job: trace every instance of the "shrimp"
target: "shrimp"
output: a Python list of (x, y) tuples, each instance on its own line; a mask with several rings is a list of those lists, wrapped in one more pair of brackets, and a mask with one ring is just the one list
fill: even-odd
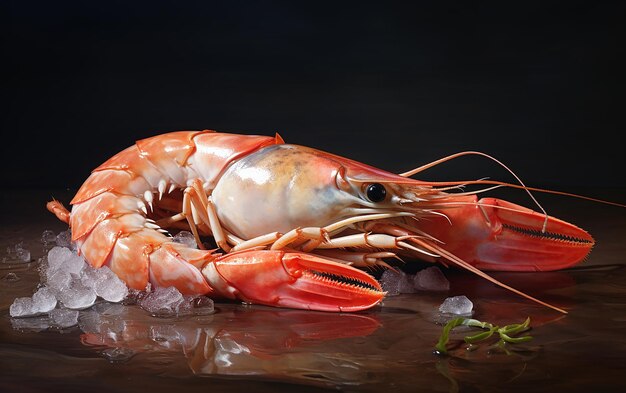
[[(398, 175), (313, 148), (285, 143), (280, 136), (236, 135), (207, 130), (172, 132), (140, 140), (94, 169), (72, 200), (71, 213), (56, 199), (48, 203), (48, 209), (70, 225), (73, 240), (87, 262), (96, 267), (107, 266), (132, 288), (143, 290), (150, 286), (174, 286), (184, 293), (208, 295), (273, 306), (328, 311), (360, 311), (380, 303), (385, 294), (377, 280), (362, 269), (374, 266), (388, 267), (388, 258), (411, 257), (452, 264), (470, 271), (506, 289), (559, 311), (566, 312), (493, 279), (485, 270), (525, 271), (559, 269), (577, 264), (589, 253), (595, 242), (586, 231), (564, 221), (509, 202), (493, 198), (478, 199), (477, 192), (458, 192), (460, 184), (492, 184), (487, 181), (436, 183), (409, 178), (426, 167)], [(182, 229), (192, 230), (198, 249), (173, 242), (170, 233)], [(217, 248), (206, 249), (203, 238), (212, 237)]]

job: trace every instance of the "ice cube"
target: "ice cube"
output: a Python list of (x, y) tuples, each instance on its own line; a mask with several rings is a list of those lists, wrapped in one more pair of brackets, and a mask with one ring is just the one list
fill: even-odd
[(195, 296), (189, 295), (185, 295), (183, 301), (178, 307), (177, 312), (178, 315), (190, 315), (194, 314), (194, 302)]
[(183, 295), (174, 287), (162, 288), (164, 287), (158, 287), (139, 302), (140, 307), (152, 314), (162, 316), (175, 316), (181, 303), (183, 303), (184, 299)]
[(87, 287), (91, 288), (95, 288), (97, 281), (102, 277), (98, 272), (99, 269), (91, 267), (90, 265), (86, 265), (80, 272), (80, 279), (82, 284)]
[(106, 266), (97, 269), (98, 280), (97, 279), (93, 288), (98, 296), (109, 302), (119, 302), (126, 298), (128, 294), (128, 288), (124, 282), (113, 272)]
[(440, 312), (445, 313), (463, 315), (471, 315), (473, 308), (473, 304), (464, 294), (459, 296), (449, 297), (445, 299), (443, 303), (440, 305), (439, 310)]
[(97, 296), (94, 290), (83, 285), (79, 276), (74, 276), (71, 281), (69, 287), (57, 293), (58, 300), (67, 308), (78, 310), (89, 308), (95, 303)]
[(413, 283), (413, 275), (407, 274), (405, 274), (403, 278), (401, 278), (399, 282), (398, 289), (401, 294), (410, 293), (414, 293), (417, 291), (416, 290)]
[(128, 305), (135, 305), (139, 304), (151, 291), (150, 284), (149, 282), (148, 284), (145, 291), (137, 290), (138, 289), (129, 288), (127, 297), (124, 300), (123, 304)]
[(57, 299), (53, 291), (49, 288), (44, 286), (44, 287), (39, 288), (37, 292), (32, 296), (32, 302), (33, 309), (40, 313), (48, 313), (56, 307), (57, 303)]
[(58, 328), (66, 328), (74, 326), (78, 324), (79, 311), (61, 308), (57, 308), (49, 312), (50, 324)]
[(432, 266), (417, 272), (414, 278), (414, 285), (417, 290), (432, 291), (446, 291), (450, 289), (450, 284), (440, 269), (436, 266)]
[(46, 285), (52, 289), (61, 303), (66, 307), (70, 309), (82, 309), (87, 308), (94, 304), (97, 297), (95, 288), (98, 278), (94, 270), (85, 261), (83, 257), (78, 255), (75, 251), (60, 246), (56, 246), (49, 250), (47, 258), (47, 266), (44, 266), (43, 274)]
[(214, 301), (206, 296), (198, 296), (191, 299), (191, 303), (193, 307), (192, 311), (193, 315), (204, 315), (211, 314), (215, 311), (214, 306)]
[(85, 261), (83, 257), (78, 255), (73, 251), (65, 247), (55, 246), (49, 251), (47, 256), (48, 262), (47, 272), (51, 274), (56, 271), (61, 269), (68, 273), (79, 274), (85, 265)]
[(46, 285), (52, 289), (57, 293), (62, 292), (70, 286), (71, 279), (71, 274), (61, 269), (55, 271), (47, 270), (45, 276), (45, 281)]
[(399, 294), (399, 281), (401, 277), (398, 271), (390, 269), (384, 271), (379, 280), (383, 291), (387, 292), (387, 296), (394, 296)]
[(71, 230), (67, 230), (59, 233), (56, 237), (56, 242), (57, 246), (68, 248), (70, 249), (73, 248), (73, 244), (71, 240)]
[(15, 299), (11, 305), (9, 311), (11, 317), (21, 317), (35, 315), (32, 297), (21, 297)]
[(214, 305), (213, 301), (209, 298), (205, 296), (184, 295), (182, 302), (178, 306), (175, 313), (179, 316), (196, 315), (205, 315), (210, 314), (214, 312)]
[(191, 232), (187, 231), (181, 231), (177, 233), (177, 234), (173, 236), (172, 241), (184, 244), (188, 247), (191, 248), (197, 248), (197, 243), (194, 236)]
[(81, 283), (87, 287), (94, 289), (96, 295), (110, 302), (121, 302), (128, 294), (128, 288), (122, 280), (106, 266), (99, 268), (94, 268), (88, 265), (81, 271)]
[(412, 281), (413, 279), (412, 275), (409, 275), (402, 271), (389, 269), (384, 271), (381, 277), (380, 282), (382, 287), (384, 291), (386, 291), (388, 296), (398, 295), (402, 293), (414, 293), (415, 291), (414, 285)]
[(40, 315), (47, 313), (56, 307), (57, 300), (52, 291), (46, 287), (42, 287), (31, 297), (26, 297), (16, 298), (10, 307), (9, 312), (11, 317), (24, 317)]

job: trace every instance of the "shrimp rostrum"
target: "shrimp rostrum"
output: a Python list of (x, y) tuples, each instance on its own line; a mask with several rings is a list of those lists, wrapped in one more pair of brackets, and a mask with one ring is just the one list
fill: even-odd
[[(272, 306), (329, 311), (358, 311), (377, 305), (385, 295), (378, 281), (362, 268), (385, 266), (390, 258), (415, 258), (462, 267), (518, 294), (561, 311), (490, 277), (485, 271), (533, 271), (561, 269), (580, 263), (595, 245), (591, 235), (576, 226), (525, 207), (494, 198), (477, 198), (477, 192), (462, 192), (459, 184), (427, 182), (408, 178), (420, 169), (399, 175), (312, 148), (284, 143), (280, 136), (235, 135), (204, 130), (173, 132), (137, 141), (95, 169), (72, 199), (71, 213), (55, 200), (48, 203), (48, 209), (70, 225), (73, 240), (88, 263), (95, 267), (107, 266), (132, 288), (144, 291), (147, 287), (174, 286), (185, 294), (201, 294)], [(170, 233), (182, 229), (190, 230), (196, 238), (198, 249), (173, 241)], [(215, 247), (208, 250), (203, 240), (212, 237)]]

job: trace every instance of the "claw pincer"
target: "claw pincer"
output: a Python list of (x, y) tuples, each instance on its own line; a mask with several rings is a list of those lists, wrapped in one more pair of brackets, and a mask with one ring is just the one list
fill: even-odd
[[(477, 199), (476, 195), (464, 197), (468, 201), (453, 208), (442, 210), (446, 217), (435, 217), (420, 224), (420, 228), (441, 241), (444, 248), (477, 268), (487, 271), (548, 271), (564, 269), (577, 264), (588, 255), (594, 244), (594, 239), (584, 230), (570, 223), (500, 199), (492, 198)], [(445, 228), (454, 226), (455, 230)]]
[(357, 311), (369, 308), (380, 302), (384, 296), (381, 286), (373, 277), (363, 271), (307, 253), (266, 250), (236, 252), (225, 255), (207, 264), (201, 271), (211, 287), (217, 294), (230, 299), (238, 299), (246, 302), (264, 305), (324, 311)]

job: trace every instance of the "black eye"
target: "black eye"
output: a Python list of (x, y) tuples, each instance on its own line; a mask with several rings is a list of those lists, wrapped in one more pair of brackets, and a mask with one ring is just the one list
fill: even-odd
[(377, 183), (373, 183), (373, 184), (368, 185), (366, 189), (366, 195), (368, 199), (372, 202), (380, 202), (384, 200), (386, 196), (386, 191), (385, 187), (381, 184)]

